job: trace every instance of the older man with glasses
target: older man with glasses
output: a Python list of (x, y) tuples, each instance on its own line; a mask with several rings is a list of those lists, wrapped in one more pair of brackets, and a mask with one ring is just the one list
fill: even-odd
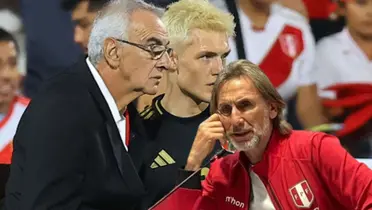
[(138, 209), (146, 192), (141, 175), (148, 155), (146, 139), (141, 129), (141, 123), (131, 102), (143, 94), (155, 94), (164, 70), (167, 70), (170, 63), (167, 32), (159, 18), (162, 14), (162, 10), (137, 0), (113, 0), (97, 16), (93, 26), (88, 46), (88, 58), (67, 71), (49, 80), (31, 103), (20, 122), (14, 141), (13, 163), (6, 191), (6, 208), (27, 210), (36, 209), (66, 209), (75, 210), (124, 209), (129, 210)]

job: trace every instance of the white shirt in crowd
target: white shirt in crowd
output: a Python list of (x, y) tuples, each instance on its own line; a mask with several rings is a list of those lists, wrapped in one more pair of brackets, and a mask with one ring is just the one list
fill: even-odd
[(348, 29), (344, 28), (341, 32), (331, 35), (320, 40), (317, 45), (316, 61), (315, 65), (314, 78), (317, 82), (320, 96), (326, 98), (332, 98), (336, 96), (333, 93), (328, 91), (324, 91), (323, 89), (335, 84), (350, 83), (372, 83), (372, 60), (369, 60), (367, 56), (359, 47), (355, 42), (349, 33)]

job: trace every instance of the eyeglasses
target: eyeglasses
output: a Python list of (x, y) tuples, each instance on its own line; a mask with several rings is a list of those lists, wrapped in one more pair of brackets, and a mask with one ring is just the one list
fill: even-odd
[(168, 47), (166, 44), (166, 46), (162, 45), (150, 45), (148, 46), (135, 43), (130, 42), (125, 40), (117, 39), (115, 39), (115, 40), (137, 47), (147, 52), (149, 52), (153, 60), (157, 60), (161, 58), (164, 54), (166, 52), (170, 56), (173, 51), (173, 49)]

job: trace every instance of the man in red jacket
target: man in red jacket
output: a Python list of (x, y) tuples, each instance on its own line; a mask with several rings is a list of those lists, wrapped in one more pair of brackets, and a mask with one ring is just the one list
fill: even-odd
[(212, 148), (216, 140), (225, 138), (236, 148), (237, 152), (217, 160), (213, 163), (206, 179), (201, 186), (197, 176), (192, 178), (156, 209), (232, 210), (236, 209), (285, 210), (305, 209), (318, 210), (326, 209), (348, 210), (352, 209), (365, 210), (372, 208), (372, 171), (365, 165), (358, 162), (343, 149), (336, 137), (320, 133), (304, 131), (294, 131), (284, 119), (282, 112), (284, 105), (284, 101), (262, 71), (255, 65), (245, 60), (239, 60), (232, 63), (220, 75), (215, 84), (211, 104), (211, 110), (214, 114), (200, 125), (199, 129), (188, 159), (188, 165), (193, 167), (184, 169), (181, 175), (186, 175), (199, 167), (201, 162)]

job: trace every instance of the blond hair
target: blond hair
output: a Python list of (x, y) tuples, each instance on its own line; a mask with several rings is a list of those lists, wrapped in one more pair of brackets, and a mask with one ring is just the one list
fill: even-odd
[(219, 9), (210, 3), (206, 0), (181, 0), (174, 3), (169, 6), (163, 16), (162, 19), (168, 32), (169, 38), (173, 48), (179, 44), (185, 44), (184, 42), (188, 40), (189, 32), (193, 29), (197, 29), (224, 32), (229, 36), (233, 36), (235, 27), (234, 18), (231, 14), (225, 12)]
[(289, 134), (292, 130), (292, 126), (285, 120), (283, 111), (285, 107), (285, 102), (268, 78), (262, 71), (258, 66), (246, 60), (239, 60), (231, 63), (220, 73), (214, 85), (212, 95), (211, 104), (210, 102), (211, 113), (216, 113), (218, 104), (218, 94), (221, 87), (224, 83), (233, 79), (244, 77), (248, 77), (252, 81), (254, 85), (261, 95), (267, 102), (271, 104), (277, 109), (278, 115), (274, 118), (273, 123), (273, 127), (279, 130), (279, 132), (283, 135)]

